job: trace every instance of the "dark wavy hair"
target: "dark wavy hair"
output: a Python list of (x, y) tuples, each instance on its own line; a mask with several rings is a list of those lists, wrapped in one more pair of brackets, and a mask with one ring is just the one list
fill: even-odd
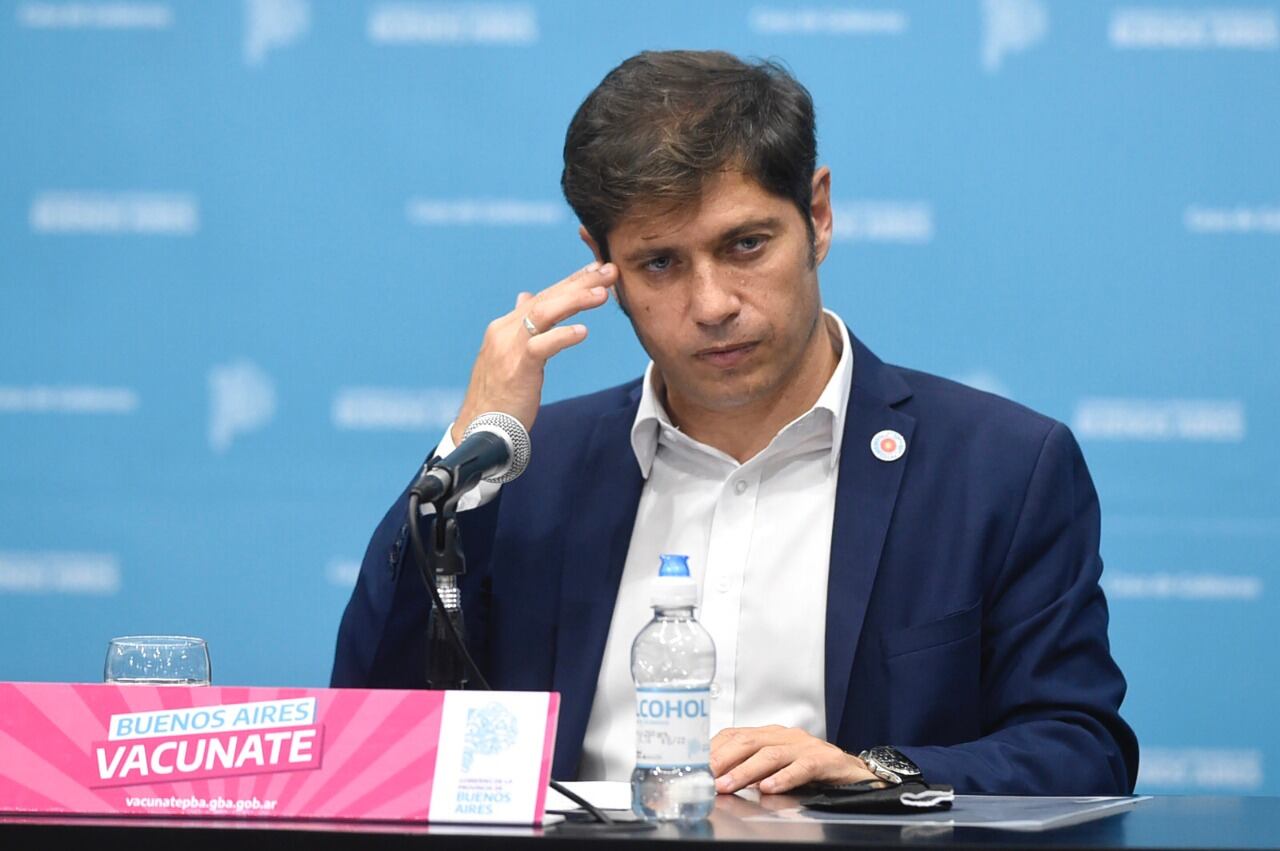
[(662, 215), (697, 201), (708, 178), (727, 170), (739, 170), (766, 190), (795, 204), (813, 237), (810, 207), (817, 151), (812, 96), (784, 67), (773, 61), (746, 62), (721, 51), (646, 51), (630, 58), (608, 73), (576, 111), (566, 135), (561, 186), (569, 204), (608, 260), (607, 234), (626, 215)]

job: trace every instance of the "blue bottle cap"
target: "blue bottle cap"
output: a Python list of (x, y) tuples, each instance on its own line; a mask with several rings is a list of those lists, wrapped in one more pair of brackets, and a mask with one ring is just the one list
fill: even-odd
[(690, 573), (686, 555), (678, 554), (660, 554), (660, 563), (659, 576), (664, 577), (689, 577)]
[(679, 554), (661, 554), (659, 573), (651, 582), (651, 605), (658, 607), (691, 607), (696, 605), (698, 594), (698, 584), (691, 575), (686, 556)]

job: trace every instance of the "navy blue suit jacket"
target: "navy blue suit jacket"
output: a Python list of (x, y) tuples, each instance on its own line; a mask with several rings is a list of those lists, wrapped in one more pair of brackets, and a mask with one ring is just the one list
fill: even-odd
[[(1005, 400), (926, 374), (884, 364), (854, 339), (854, 380), (843, 439), (830, 555), (825, 637), (825, 710), (828, 738), (848, 752), (888, 743), (920, 764), (927, 778), (966, 793), (1083, 795), (1131, 793), (1137, 769), (1137, 741), (1117, 712), (1127, 686), (1109, 651), (1107, 606), (1100, 586), (1098, 498), (1078, 447), (1066, 426)], [(468, 569), (463, 588), (469, 647), (494, 688), (559, 691), (562, 697), (553, 775), (574, 779), (643, 481), (629, 442), (641, 386), (636, 382), (543, 407), (532, 434), (534, 453), (530, 468), (489, 504), (458, 516)], [(406, 545), (406, 495), (401, 495), (372, 538), (339, 632), (332, 682), (335, 687), (422, 687), (428, 599)], [(894, 463), (875, 459), (869, 441), (884, 428), (906, 437), (907, 453)], [(752, 628), (775, 631), (785, 646), (787, 624), (759, 623)], [(779, 587), (786, 587), (785, 565), (779, 565)]]

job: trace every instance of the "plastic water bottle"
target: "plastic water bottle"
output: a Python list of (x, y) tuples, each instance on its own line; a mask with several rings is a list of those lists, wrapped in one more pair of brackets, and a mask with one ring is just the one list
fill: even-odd
[(716, 791), (709, 765), (710, 722), (709, 713), (710, 688), (715, 672), (715, 647), (710, 635), (694, 616), (698, 590), (684, 555), (662, 555), (658, 577), (653, 580), (651, 595), (654, 617), (640, 632), (632, 645), (631, 660), (637, 700), (637, 761), (632, 777), (632, 810), (647, 820), (694, 822), (707, 818), (714, 807)]

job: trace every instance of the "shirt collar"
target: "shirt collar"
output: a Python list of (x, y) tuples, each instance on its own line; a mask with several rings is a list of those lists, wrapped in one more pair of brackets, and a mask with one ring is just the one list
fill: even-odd
[[(834, 469), (838, 462), (844, 429), (844, 422), (852, 386), (853, 366), (853, 352), (848, 330), (844, 322), (832, 311), (824, 309), (824, 315), (833, 321), (839, 332), (842, 344), (841, 352), (835, 370), (812, 408), (797, 420), (817, 409), (830, 411), (831, 447), (828, 459), (828, 470)], [(675, 429), (655, 388), (657, 375), (654, 363), (650, 360), (645, 371), (639, 405), (631, 431), (632, 447), (643, 478), (647, 479), (652, 468), (663, 428)]]

